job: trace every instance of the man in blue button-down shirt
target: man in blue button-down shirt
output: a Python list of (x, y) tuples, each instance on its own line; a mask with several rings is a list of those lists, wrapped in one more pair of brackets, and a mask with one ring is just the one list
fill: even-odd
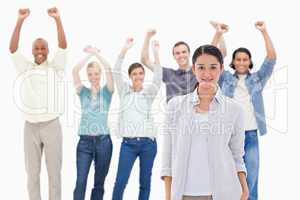
[[(247, 180), (249, 189), (249, 200), (254, 200), (258, 199), (257, 195), (258, 182), (259, 160), (259, 151), (257, 129), (260, 133), (260, 135), (265, 135), (267, 131), (262, 91), (273, 71), (276, 60), (276, 53), (269, 35), (267, 31), (265, 23), (261, 21), (255, 23), (255, 27), (262, 33), (265, 43), (267, 55), (260, 69), (256, 72), (252, 73), (250, 72), (253, 67), (253, 64), (251, 58), (251, 54), (249, 50), (245, 48), (239, 48), (234, 51), (230, 66), (234, 69), (235, 73), (233, 74), (225, 70), (219, 80), (219, 84), (224, 94), (234, 99), (242, 105), (245, 111), (245, 154), (244, 158), (248, 174)], [(219, 24), (216, 29), (215, 42), (215, 47), (218, 43), (218, 39), (220, 39), (223, 33), (224, 33)]]

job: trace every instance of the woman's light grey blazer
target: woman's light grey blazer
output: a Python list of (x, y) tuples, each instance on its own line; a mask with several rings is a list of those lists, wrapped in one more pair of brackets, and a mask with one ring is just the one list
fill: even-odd
[[(210, 106), (208, 116), (209, 116), (206, 131), (208, 131), (208, 147), (209, 167), (214, 200), (240, 200), (242, 191), (237, 172), (246, 172), (246, 170), (243, 158), (244, 152), (244, 141), (245, 135), (244, 124), (244, 120), (242, 108), (231, 99), (223, 95), (219, 88)], [(192, 112), (194, 112), (193, 107), (199, 103), (197, 92), (195, 92), (182, 96), (174, 97), (168, 104), (163, 138), (162, 157), (162, 163), (161, 176), (171, 176), (172, 180), (171, 195), (173, 200), (181, 200), (184, 193), (185, 184), (191, 147), (192, 133), (199, 132), (201, 135), (201, 130), (194, 130), (196, 120), (193, 117)]]

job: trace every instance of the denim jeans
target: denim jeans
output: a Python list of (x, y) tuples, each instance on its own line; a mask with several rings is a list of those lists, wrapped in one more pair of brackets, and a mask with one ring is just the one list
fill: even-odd
[(117, 175), (113, 192), (113, 200), (122, 200), (124, 191), (128, 181), (132, 168), (137, 157), (139, 157), (140, 161), (140, 174), (139, 180), (140, 184), (139, 193), (139, 200), (148, 200), (150, 195), (151, 180), (152, 170), (157, 151), (157, 144), (155, 140), (148, 138), (123, 138), (121, 146)]
[(213, 200), (212, 197), (213, 196), (183, 196), (183, 199), (181, 200)]
[(247, 182), (249, 190), (249, 196), (248, 200), (257, 200), (258, 198), (258, 185), (259, 165), (259, 146), (258, 139), (257, 130), (251, 130), (245, 132), (245, 152), (244, 159), (247, 170)]
[(76, 186), (74, 192), (74, 200), (85, 200), (85, 194), (89, 170), (92, 162), (94, 160), (95, 173), (94, 176), (94, 187), (91, 194), (91, 200), (102, 200), (104, 193), (104, 185), (105, 179), (109, 169), (112, 153), (112, 143), (110, 135), (102, 135), (98, 136), (80, 136), (80, 140), (77, 146), (77, 175)]

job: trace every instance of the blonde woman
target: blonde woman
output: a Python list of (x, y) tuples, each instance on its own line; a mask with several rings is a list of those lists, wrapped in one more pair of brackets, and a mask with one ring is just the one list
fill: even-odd
[[(102, 200), (104, 193), (104, 182), (109, 169), (112, 153), (112, 148), (113, 148), (109, 129), (107, 125), (107, 121), (108, 113), (114, 88), (114, 84), (112, 74), (109, 63), (100, 55), (100, 51), (96, 47), (87, 46), (84, 50), (87, 54), (85, 58), (76, 65), (73, 69), (73, 78), (77, 93), (80, 99), (82, 114), (78, 134), (80, 137), (77, 147), (77, 175), (76, 186), (74, 192), (74, 200), (84, 200), (88, 175), (91, 163), (94, 161), (95, 172), (94, 177), (94, 186), (91, 195), (91, 200)], [(90, 85), (90, 89), (82, 84), (80, 77), (79, 72), (86, 64), (92, 56), (95, 56), (99, 62), (90, 62), (87, 66), (87, 74)], [(101, 87), (100, 82), (102, 75), (105, 72), (107, 83)]]

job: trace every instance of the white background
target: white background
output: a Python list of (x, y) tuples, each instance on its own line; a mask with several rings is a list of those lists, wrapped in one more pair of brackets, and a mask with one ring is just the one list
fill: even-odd
[[(8, 49), (10, 37), (16, 22), (18, 7), (30, 7), (31, 14), (24, 24), (21, 35), (20, 48), (25, 55), (31, 58), (31, 43), (37, 37), (43, 37), (47, 39), (50, 45), (51, 56), (55, 50), (57, 45), (55, 25), (53, 19), (47, 16), (46, 9), (52, 6), (57, 6), (60, 10), (68, 42), (69, 56), (67, 70), (66, 83), (68, 89), (65, 94), (67, 103), (65, 114), (61, 117), (64, 141), (62, 180), (63, 190), (63, 200), (71, 199), (76, 178), (75, 152), (78, 139), (76, 134), (79, 117), (78, 100), (72, 87), (70, 72), (75, 63), (84, 56), (82, 49), (86, 44), (96, 45), (112, 65), (127, 36), (133, 36), (136, 41), (135, 47), (129, 52), (125, 62), (126, 66), (131, 63), (139, 60), (140, 52), (145, 32), (150, 27), (155, 27), (158, 31), (156, 38), (161, 42), (161, 62), (164, 66), (177, 68), (171, 54), (171, 48), (176, 41), (183, 40), (190, 44), (192, 51), (200, 45), (210, 43), (214, 30), (209, 26), (208, 20), (217, 20), (230, 24), (230, 32), (225, 35), (228, 49), (228, 55), (225, 61), (228, 67), (233, 49), (244, 46), (251, 50), (255, 64), (254, 72), (259, 67), (265, 56), (264, 44), (260, 32), (254, 28), (254, 23), (257, 19), (266, 21), (268, 29), (277, 51), (278, 59), (274, 73), (267, 85), (264, 95), (268, 122), (268, 135), (260, 139), (260, 152), (261, 159), (259, 193), (260, 199), (266, 200), (289, 199), (298, 199), (299, 179), (299, 161), (300, 145), (299, 128), (297, 127), (299, 107), (299, 77), (299, 37), (300, 33), (299, 22), (295, 20), (300, 18), (299, 9), (292, 1), (263, 1), (259, 0), (239, 1), (166, 1), (153, 0), (149, 1), (136, 0), (130, 1), (38, 1), (10, 0), (2, 3), (0, 29), (1, 94), (0, 103), (1, 108), (0, 171), (0, 199), (28, 199), (27, 194), (23, 147), (23, 119), (14, 102), (13, 89), (16, 74), (10, 58)], [(106, 190), (105, 199), (110, 199), (115, 179), (120, 141), (113, 136), (114, 148), (111, 166), (105, 185)], [(158, 154), (153, 171), (151, 199), (159, 200), (164, 198), (163, 182), (159, 179), (160, 154)], [(124, 195), (124, 200), (132, 200), (137, 199), (138, 191), (138, 162), (136, 162)], [(155, 103), (157, 123), (163, 119), (164, 101), (164, 87)], [(43, 199), (48, 199), (47, 173), (43, 162), (41, 177)], [(93, 181), (93, 171), (91, 169), (86, 198), (88, 200)], [(118, 96), (114, 95), (111, 109), (115, 111), (118, 107)], [(116, 115), (111, 114), (109, 125), (113, 126)]]

